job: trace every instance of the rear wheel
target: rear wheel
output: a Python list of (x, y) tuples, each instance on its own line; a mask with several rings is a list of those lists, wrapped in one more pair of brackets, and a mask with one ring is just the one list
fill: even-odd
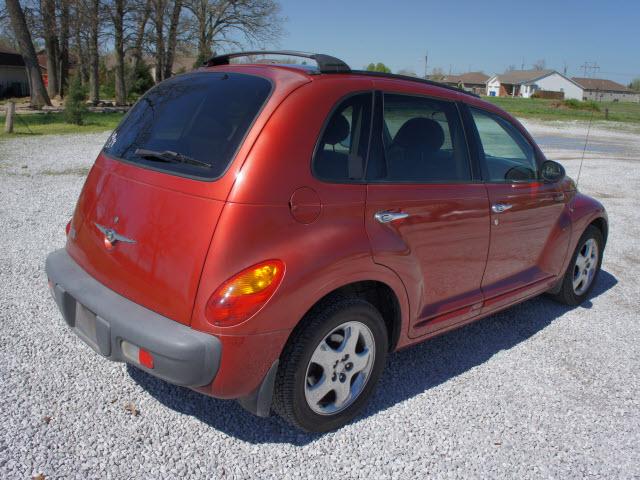
[(603, 239), (601, 231), (593, 226), (589, 226), (585, 231), (579, 241), (569, 266), (564, 276), (558, 293), (552, 294), (552, 298), (562, 303), (573, 306), (578, 305), (585, 301), (590, 293), (594, 285), (601, 267), (603, 246)]
[(326, 304), (308, 317), (302, 327), (290, 341), (282, 355), (275, 386), (274, 407), (277, 413), (296, 427), (312, 432), (321, 432), (341, 427), (355, 417), (369, 398), (382, 372), (386, 359), (388, 344), (386, 327), (378, 310), (366, 301), (358, 299), (338, 299)]

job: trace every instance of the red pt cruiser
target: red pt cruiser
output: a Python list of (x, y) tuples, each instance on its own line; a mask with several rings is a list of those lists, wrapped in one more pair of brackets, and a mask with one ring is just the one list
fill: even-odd
[(50, 253), (45, 264), (51, 290), (66, 322), (82, 340), (108, 359), (128, 362), (156, 377), (219, 398), (236, 399), (252, 413), (267, 417), (272, 409), (297, 427), (309, 431), (329, 431), (351, 421), (371, 395), (390, 352), (420, 342), (546, 292), (570, 306), (586, 300), (598, 274), (607, 237), (607, 217), (602, 204), (578, 192), (560, 164), (548, 161), (522, 125), (502, 110), (466, 92), (416, 78), (350, 70), (344, 62), (325, 55), (279, 52), (314, 59), (319, 66), (232, 63), (231, 59), (248, 54), (231, 54), (212, 58), (203, 69), (163, 81), (139, 100), (108, 140), (88, 176), (67, 231), (66, 248)]

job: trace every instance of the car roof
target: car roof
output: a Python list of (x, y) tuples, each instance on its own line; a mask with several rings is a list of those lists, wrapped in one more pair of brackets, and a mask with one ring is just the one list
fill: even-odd
[[(391, 81), (397, 81), (406, 87), (414, 84), (419, 92), (451, 99), (453, 97), (470, 105), (476, 106), (499, 114), (513, 120), (512, 116), (497, 106), (480, 98), (480, 96), (462, 89), (431, 80), (410, 76), (388, 73), (359, 70), (353, 70), (343, 61), (337, 58), (326, 54), (282, 50), (280, 51), (248, 51), (231, 53), (215, 56), (204, 63), (203, 67), (231, 71), (245, 71), (249, 69), (254, 73), (261, 73), (270, 78), (276, 70), (282, 76), (304, 78), (308, 81), (331, 78), (349, 77), (377, 79)], [(295, 57), (313, 60), (317, 65), (286, 63), (270, 60), (255, 60), (259, 56)], [(232, 63), (232, 59), (244, 58), (251, 62)]]
[(353, 74), (389, 78), (393, 78), (417, 82), (439, 87), (448, 90), (452, 90), (461, 93), (474, 96), (479, 98), (478, 95), (456, 87), (447, 85), (430, 80), (416, 77), (380, 72), (376, 72), (360, 70), (353, 70), (342, 60), (333, 56), (325, 54), (285, 50), (280, 50), (268, 51), (265, 50), (261, 51), (249, 51), (229, 53), (215, 56), (206, 61), (204, 65), (208, 67), (212, 67), (231, 64), (232, 59), (241, 58), (243, 57), (253, 61), (257, 56), (275, 55), (279, 57), (293, 57), (309, 59), (314, 61), (317, 66), (315, 67), (304, 64), (303, 65), (265, 61), (253, 62), (250, 64), (259, 65), (268, 65), (275, 67), (295, 69), (299, 69), (309, 75), (326, 74)]

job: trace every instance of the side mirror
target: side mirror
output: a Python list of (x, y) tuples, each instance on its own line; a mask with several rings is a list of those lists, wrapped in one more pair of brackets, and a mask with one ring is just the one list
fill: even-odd
[(560, 164), (554, 161), (546, 160), (541, 167), (541, 177), (545, 182), (550, 183), (555, 183), (561, 180), (565, 177), (566, 173), (564, 167)]

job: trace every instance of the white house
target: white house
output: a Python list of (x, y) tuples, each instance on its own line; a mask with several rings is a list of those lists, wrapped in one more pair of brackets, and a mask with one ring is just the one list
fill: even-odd
[(508, 96), (529, 98), (536, 92), (559, 92), (563, 93), (565, 99), (573, 99), (582, 100), (583, 96), (583, 90), (581, 86), (569, 78), (554, 70), (515, 70), (491, 77), (487, 82), (487, 96)]

